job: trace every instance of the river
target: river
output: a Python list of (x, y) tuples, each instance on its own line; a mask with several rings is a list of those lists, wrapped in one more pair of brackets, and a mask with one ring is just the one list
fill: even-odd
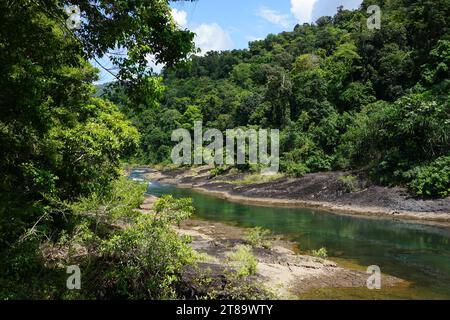
[[(176, 197), (192, 197), (197, 218), (228, 223), (243, 227), (261, 226), (270, 230), (275, 234), (296, 242), (300, 251), (307, 253), (311, 250), (325, 247), (331, 259), (346, 266), (364, 268), (370, 265), (378, 265), (383, 273), (392, 275), (408, 281), (409, 286), (378, 292), (370, 292), (353, 289), (342, 290), (336, 289), (322, 290), (312, 293), (312, 298), (353, 298), (450, 299), (450, 228), (399, 221), (341, 215), (319, 210), (282, 208), (255, 206), (236, 203), (203, 194), (187, 189), (181, 189), (174, 186), (150, 182), (148, 186), (148, 194), (159, 196), (170, 194)], [(140, 171), (131, 173), (133, 177), (140, 178)]]

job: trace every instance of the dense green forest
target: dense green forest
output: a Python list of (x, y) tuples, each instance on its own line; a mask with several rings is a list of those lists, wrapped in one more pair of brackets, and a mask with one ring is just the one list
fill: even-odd
[[(129, 111), (128, 105), (142, 104), (150, 107), (138, 112), (126, 112), (141, 133), (141, 147), (136, 162), (153, 163), (170, 162), (171, 132), (177, 128), (192, 128), (193, 121), (202, 119), (204, 126), (223, 130), (235, 128), (281, 128), (281, 170), (289, 175), (299, 176), (318, 171), (362, 169), (368, 173), (374, 182), (386, 185), (406, 185), (415, 195), (444, 197), (450, 195), (450, 75), (450, 2), (446, 0), (417, 0), (363, 1), (360, 10), (351, 11), (338, 8), (335, 17), (322, 17), (313, 24), (297, 25), (293, 31), (268, 35), (266, 39), (249, 43), (249, 49), (220, 52), (209, 52), (203, 57), (194, 56), (184, 68), (166, 69), (153, 95), (160, 103), (149, 106), (145, 101), (136, 101), (114, 92), (111, 99)], [(378, 4), (382, 11), (381, 30), (370, 30), (367, 26), (367, 6)]]

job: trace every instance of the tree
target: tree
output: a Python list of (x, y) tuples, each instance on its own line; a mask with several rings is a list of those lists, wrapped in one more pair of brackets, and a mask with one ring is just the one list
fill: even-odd
[[(28, 230), (38, 241), (33, 243), (33, 250), (37, 250), (40, 237), (52, 237), (67, 226), (67, 204), (92, 193), (102, 194), (110, 190), (110, 183), (120, 175), (120, 161), (136, 148), (139, 137), (136, 130), (114, 104), (94, 96), (95, 90), (92, 82), (98, 79), (95, 71), (86, 60), (95, 56), (101, 56), (118, 47), (126, 49), (129, 55), (113, 60), (120, 69), (117, 75), (127, 89), (122, 98), (148, 105), (154, 105), (155, 83), (144, 61), (148, 54), (154, 54), (157, 60), (171, 66), (182, 60), (192, 48), (192, 33), (178, 29), (172, 19), (167, 1), (126, 1), (50, 0), (22, 1), (1, 1), (0, 6), (0, 71), (3, 75), (0, 79), (0, 147), (2, 151), (0, 158), (0, 167), (3, 177), (0, 183), (0, 239), (2, 256), (16, 247), (18, 239)], [(63, 7), (69, 4), (78, 5), (84, 18), (81, 29), (73, 32), (66, 25), (67, 15)], [(146, 88), (142, 96), (135, 93)]]

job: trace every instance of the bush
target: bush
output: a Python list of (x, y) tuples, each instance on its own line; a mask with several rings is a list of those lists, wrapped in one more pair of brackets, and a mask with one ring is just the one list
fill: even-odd
[(192, 203), (192, 199), (188, 198), (176, 199), (170, 195), (166, 195), (156, 201), (154, 205), (154, 209), (157, 215), (158, 219), (163, 220), (169, 223), (179, 223), (183, 220), (187, 219), (193, 214), (194, 210)]
[(333, 158), (325, 154), (322, 150), (319, 149), (314, 151), (311, 155), (309, 155), (305, 162), (306, 167), (312, 172), (330, 171), (332, 168)]
[(302, 177), (310, 172), (308, 168), (305, 164), (301, 163), (297, 163), (289, 161), (288, 162), (284, 164), (284, 169), (287, 175), (288, 175), (292, 177), (298, 177), (296, 178)]
[(316, 144), (313, 141), (310, 137), (301, 137), (296, 142), (296, 146), (293, 150), (283, 154), (282, 165), (282, 170), (283, 170), (290, 175), (296, 177), (301, 177), (308, 173), (313, 172), (328, 171), (332, 169), (332, 164), (334, 161), (333, 157), (328, 155)]
[(327, 249), (323, 247), (318, 250), (312, 250), (312, 255), (315, 257), (324, 259), (328, 257), (327, 250)]
[(230, 168), (226, 166), (219, 166), (217, 167), (216, 167), (210, 171), (210, 176), (212, 177), (216, 177), (222, 175), (226, 173), (230, 170)]
[(257, 270), (257, 261), (252, 252), (251, 247), (243, 245), (239, 245), (234, 253), (229, 254), (229, 259), (231, 260), (232, 264), (237, 270), (237, 277), (245, 277), (250, 276), (255, 274)]
[(183, 266), (192, 262), (193, 255), (191, 250), (187, 245), (163, 219), (156, 218), (149, 216), (140, 216), (135, 226), (116, 234), (110, 239), (103, 242), (101, 248), (102, 256), (100, 261), (108, 267), (104, 276), (98, 279), (102, 287), (109, 288), (112, 297), (132, 299), (167, 299), (176, 298), (175, 284), (178, 280), (179, 272)]
[(355, 192), (357, 189), (356, 182), (357, 184), (357, 179), (355, 176), (351, 175), (346, 175), (348, 176), (343, 176), (338, 179), (343, 183), (347, 193)]
[(156, 215), (139, 215), (129, 227), (114, 233), (112, 237), (103, 241), (99, 249), (101, 263), (107, 266), (104, 277), (99, 277), (97, 281), (104, 287), (110, 288), (110, 293), (113, 297), (133, 299), (163, 299), (176, 298), (175, 285), (179, 278), (179, 273), (183, 266), (194, 262), (194, 253), (187, 244), (187, 239), (181, 239), (172, 227), (172, 223), (177, 223), (193, 214), (193, 208), (190, 199), (175, 199), (169, 196), (160, 199), (154, 205)]
[(271, 244), (269, 240), (267, 239), (271, 232), (270, 230), (264, 229), (260, 227), (256, 227), (247, 231), (246, 236), (245, 234), (244, 240), (248, 242), (251, 246), (255, 247), (270, 248)]
[[(64, 228), (49, 235), (45, 231), (40, 225), (26, 233), (22, 241), (9, 250), (3, 250), (0, 259), (0, 298), (11, 299), (115, 299), (165, 299), (177, 297), (176, 287), (182, 268), (196, 260), (191, 248), (187, 245), (188, 239), (180, 238), (172, 226), (193, 213), (192, 200), (164, 197), (155, 203), (155, 214), (141, 214), (136, 209), (143, 199), (145, 186), (123, 178), (112, 183), (109, 193), (94, 193), (73, 204), (59, 203), (67, 220)], [(66, 284), (67, 275), (65, 268), (70, 265), (78, 265), (82, 272), (81, 290), (67, 291)]]
[(408, 185), (410, 189), (418, 196), (431, 197), (446, 197), (450, 195), (450, 156), (445, 156), (439, 158), (427, 165), (418, 167), (415, 168), (406, 175), (407, 176), (413, 179)]

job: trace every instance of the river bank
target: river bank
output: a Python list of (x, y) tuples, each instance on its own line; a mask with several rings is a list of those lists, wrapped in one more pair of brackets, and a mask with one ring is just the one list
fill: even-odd
[[(251, 251), (257, 262), (256, 273), (252, 276), (245, 280), (257, 288), (262, 288), (274, 294), (275, 298), (282, 299), (314, 298), (313, 291), (318, 290), (337, 290), (354, 289), (362, 291), (367, 295), (370, 291), (367, 287), (368, 274), (361, 268), (345, 266), (327, 259), (300, 254), (295, 243), (277, 238), (272, 238), (270, 247), (252, 247)], [(246, 229), (224, 223), (194, 219), (189, 219), (174, 227), (179, 235), (191, 237), (190, 246), (202, 256), (197, 268), (192, 268), (183, 272), (184, 290), (190, 292), (191, 298), (208, 295), (210, 291), (223, 290), (225, 280), (228, 272), (235, 273), (229, 269), (230, 265), (229, 259), (230, 255), (243, 245), (249, 245), (245, 239)], [(382, 274), (382, 292), (408, 287), (408, 283), (398, 278)], [(139, 211), (145, 214), (151, 213), (153, 204), (158, 198), (153, 196), (147, 196)], [(211, 284), (205, 284), (205, 278), (217, 279)], [(205, 276), (205, 269), (210, 272)]]
[(425, 200), (412, 197), (404, 188), (390, 188), (373, 185), (362, 175), (345, 172), (330, 172), (309, 174), (301, 178), (276, 177), (272, 180), (266, 181), (251, 181), (250, 174), (235, 172), (213, 177), (209, 166), (196, 167), (198, 168), (154, 171), (145, 174), (147, 179), (175, 185), (184, 188), (190, 188), (231, 201), (254, 205), (309, 208), (326, 210), (335, 213), (351, 215), (359, 215), (368, 217), (409, 220), (426, 224), (439, 225), (450, 227), (450, 198)]

